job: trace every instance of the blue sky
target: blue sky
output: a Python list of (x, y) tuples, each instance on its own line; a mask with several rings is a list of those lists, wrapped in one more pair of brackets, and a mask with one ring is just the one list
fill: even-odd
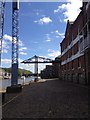
[[(60, 51), (60, 42), (63, 40), (65, 32), (66, 26), (66, 22), (68, 19), (72, 21), (76, 18), (80, 11), (79, 8), (81, 5), (81, 1), (77, 2), (76, 2), (72, 0), (68, 0), (68, 2), (24, 2), (20, 2), (19, 17), (19, 62), (29, 58), (35, 55), (42, 56), (53, 59), (59, 55), (61, 54)], [(11, 42), (12, 38), (11, 36), (12, 30), (11, 32), (12, 25), (11, 27), (12, 21), (12, 4), (10, 3), (6, 3), (5, 10), (5, 16), (4, 33), (3, 40), (2, 59), (2, 66), (5, 67), (10, 67), (11, 65)], [(19, 64), (20, 69), (21, 68), (32, 69), (32, 65), (23, 65), (20, 63)], [(43, 69), (42, 65), (40, 65), (40, 69)], [(71, 11), (70, 9), (71, 7)]]

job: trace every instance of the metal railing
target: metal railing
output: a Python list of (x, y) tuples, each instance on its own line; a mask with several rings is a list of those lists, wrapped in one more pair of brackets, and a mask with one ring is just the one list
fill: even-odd
[(79, 47), (80, 49), (80, 53), (83, 52), (85, 52), (83, 51), (90, 47), (90, 34), (80, 43)]

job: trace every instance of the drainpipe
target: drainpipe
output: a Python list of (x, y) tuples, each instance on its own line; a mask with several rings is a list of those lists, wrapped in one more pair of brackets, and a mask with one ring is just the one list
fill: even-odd
[[(87, 85), (87, 76), (86, 76), (86, 57), (85, 57), (86, 51), (84, 47), (84, 72), (85, 72), (85, 85)], [(84, 21), (84, 10), (85, 9), (83, 5), (83, 8), (82, 11), (83, 11), (82, 21), (83, 20), (83, 27), (84, 27), (84, 23), (86, 22)], [(83, 35), (84, 35), (84, 29), (83, 29)], [(83, 3), (84, 4), (84, 3)], [(84, 37), (84, 36), (83, 37)], [(84, 38), (83, 39), (84, 39)]]

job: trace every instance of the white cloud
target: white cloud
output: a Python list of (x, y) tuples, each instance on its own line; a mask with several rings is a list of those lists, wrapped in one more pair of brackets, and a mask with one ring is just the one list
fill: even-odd
[(51, 42), (52, 41), (52, 37), (51, 39), (50, 34), (46, 34), (46, 42)]
[(3, 40), (2, 43), (2, 48), (7, 49), (5, 48), (9, 48), (8, 42)]
[[(34, 66), (30, 64), (29, 66), (29, 64), (25, 64), (21, 63), (23, 60), (19, 58), (18, 60), (19, 62), (19, 68), (29, 70), (33, 72), (34, 68)], [(11, 59), (1, 59), (2, 67), (7, 67), (5, 66), (10, 67), (11, 67)]]
[(1, 59), (1, 66), (3, 67), (8, 66), (6, 67), (11, 67), (11, 59)]
[(25, 52), (19, 52), (20, 55), (27, 55), (27, 53)]
[[(3, 37), (4, 41), (8, 41), (12, 42), (12, 36), (5, 34)], [(23, 42), (19, 39), (19, 46), (23, 46)], [(16, 39), (15, 37), (14, 39)]]
[(60, 38), (58, 37), (64, 38), (64, 33), (60, 33), (57, 29), (55, 32), (56, 34), (56, 38)]
[[(32, 64), (25, 64), (21, 63), (23, 60), (19, 58), (18, 60), (19, 62), (19, 68), (29, 70), (33, 72), (34, 72), (34, 65)], [(1, 67), (6, 67), (7, 65), (8, 68), (11, 67), (11, 59), (1, 59)]]
[(19, 51), (27, 50), (27, 48), (26, 47), (23, 47), (19, 48)]
[(8, 53), (8, 51), (10, 47), (10, 45), (9, 45), (11, 41), (8, 39), (10, 38), (6, 39), (6, 35), (4, 39), (3, 37), (2, 44), (2, 53)]
[(80, 9), (79, 9), (82, 5), (82, 0), (67, 0), (68, 3), (64, 4), (63, 3), (60, 7), (59, 5), (58, 7), (55, 11), (54, 9), (54, 13), (58, 13), (63, 11), (64, 17), (65, 17), (64, 21), (71, 20), (69, 21), (74, 21), (78, 15), (80, 11)]
[(41, 16), (45, 16), (42, 14), (42, 10), (40, 9), (34, 9), (32, 14), (36, 14), (35, 15), (40, 17)]
[(45, 40), (48, 42), (49, 42), (52, 40), (50, 39)]
[(27, 55), (27, 53), (23, 51), (27, 50), (27, 47), (20, 47), (19, 50), (19, 55)]
[(48, 56), (54, 58), (55, 60), (55, 56), (56, 58), (59, 54), (60, 56), (60, 51), (57, 50), (57, 51), (50, 49), (48, 49)]
[(32, 64), (27, 64), (22, 63), (20, 62), (25, 61), (19, 58), (19, 68), (29, 70), (33, 72), (34, 72), (34, 65)]
[(56, 39), (57, 38), (62, 38), (63, 40), (64, 36), (65, 38), (64, 33), (61, 33), (57, 30), (53, 31), (51, 31), (49, 35), (49, 33), (45, 35), (46, 39), (46, 42), (50, 42)]
[(26, 64), (20, 63), (19, 66), (19, 68), (29, 70), (32, 72), (34, 72), (34, 65), (32, 64)]
[(8, 50), (6, 49), (2, 49), (2, 53), (8, 53)]
[(59, 7), (55, 10), (54, 9), (54, 13), (56, 13), (60, 12), (61, 6), (57, 6)]
[(20, 47), (19, 50), (19, 55), (27, 55), (27, 53), (23, 51), (27, 50), (27, 47)]
[[(12, 42), (12, 36), (6, 34), (3, 36), (2, 47), (2, 53), (8, 53), (8, 49), (9, 50), (11, 46), (9, 44), (13, 43)], [(18, 43), (20, 48), (19, 49), (19, 54), (22, 55), (26, 55), (28, 54), (22, 51), (27, 50), (27, 47), (24, 47), (24, 45), (22, 41), (22, 39), (21, 41), (20, 38)], [(15, 39), (16, 39), (16, 38), (15, 37)]]
[(42, 24), (48, 24), (53, 21), (51, 19), (50, 17), (44, 17), (38, 20), (39, 21), (34, 21), (35, 23)]
[[(28, 64), (20, 63), (19, 66), (19, 68), (29, 70), (33, 72), (34, 73), (35, 64)], [(38, 71), (40, 74), (40, 71), (44, 69), (46, 65), (47, 64), (38, 64)], [(20, 59), (19, 61), (21, 62), (24, 61)], [(34, 60), (33, 59), (33, 61), (34, 61)]]
[(6, 34), (3, 36), (4, 41), (5, 40), (7, 40), (12, 41), (12, 37)]
[(23, 43), (20, 39), (19, 42), (19, 46), (21, 46), (21, 47), (25, 45)]
[[(19, 68), (29, 70), (33, 72), (34, 74), (34, 66), (35, 68), (34, 64), (27, 64), (21, 63), (23, 60), (19, 58), (18, 60), (19, 62)], [(1, 59), (2, 67), (8, 66), (6, 67), (11, 67), (11, 59)], [(40, 71), (44, 69), (47, 64), (43, 63), (45, 64), (38, 64), (38, 71), (40, 74)], [(51, 65), (51, 63), (47, 63), (50, 65)], [(46, 56), (45, 58), (47, 58)]]
[(60, 38), (60, 36), (56, 36), (56, 38)]
[(52, 65), (52, 63), (46, 63), (48, 64), (43, 63), (45, 64), (39, 64), (38, 67), (38, 71), (40, 74), (41, 70), (42, 70), (46, 68), (46, 65)]

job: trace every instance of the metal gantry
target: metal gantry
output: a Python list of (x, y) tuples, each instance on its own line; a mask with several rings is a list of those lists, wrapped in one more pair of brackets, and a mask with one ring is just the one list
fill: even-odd
[[(25, 60), (21, 62), (26, 64), (29, 63), (52, 63), (54, 61), (51, 59), (38, 56), (37, 57), (36, 55), (26, 60)], [(38, 60), (39, 61), (36, 60), (37, 58)]]
[(2, 45), (3, 33), (4, 21), (4, 16), (5, 4), (5, 0), (0, 0), (0, 65), (1, 63), (1, 57), (2, 49)]
[(19, 36), (19, 17), (18, 19), (19, 15), (19, 0), (16, 0), (14, 3), (14, 0), (13, 0), (12, 5), (12, 75), (11, 82), (11, 86), (19, 84), (18, 83), (18, 50)]
[(30, 64), (35, 63), (34, 71), (35, 73), (33, 74), (37, 75), (38, 78), (38, 63), (53, 63), (53, 60), (52, 60), (48, 58), (40, 57), (35, 55), (35, 56), (32, 57), (28, 59), (23, 61), (22, 63), (26, 64)]

